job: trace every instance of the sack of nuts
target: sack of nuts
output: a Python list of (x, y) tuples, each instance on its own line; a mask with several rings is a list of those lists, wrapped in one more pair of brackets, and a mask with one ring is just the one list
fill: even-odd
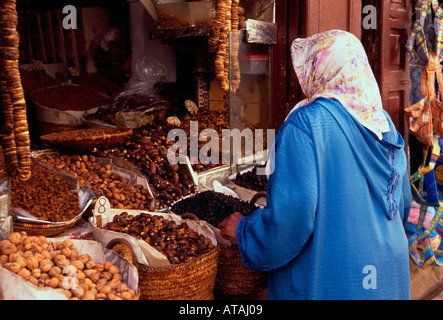
[(29, 236), (24, 232), (14, 232), (7, 239), (0, 242), (0, 291), (4, 300), (41, 300), (45, 299), (58, 300), (130, 300), (137, 299), (138, 293), (138, 274), (136, 268), (113, 251), (105, 249), (98, 242), (83, 240), (67, 240), (55, 243), (43, 236)]

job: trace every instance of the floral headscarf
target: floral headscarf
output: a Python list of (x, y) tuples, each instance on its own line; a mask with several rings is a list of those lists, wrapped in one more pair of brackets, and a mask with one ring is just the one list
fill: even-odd
[(296, 105), (291, 112), (302, 106), (306, 105), (321, 97), (333, 98), (339, 101), (349, 113), (353, 116), (365, 127), (375, 134), (382, 141), (382, 133), (390, 131), (388, 122), (382, 111), (382, 104), (380, 92), (364, 49), (360, 41), (350, 33), (338, 30), (332, 30), (301, 39), (297, 39), (292, 43), (291, 52), (293, 65), (303, 91), (307, 98)]

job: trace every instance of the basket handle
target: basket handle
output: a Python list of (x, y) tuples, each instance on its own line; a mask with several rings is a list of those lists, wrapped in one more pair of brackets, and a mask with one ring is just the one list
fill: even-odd
[(254, 204), (255, 204), (257, 200), (263, 197), (265, 197), (266, 199), (267, 193), (265, 191), (261, 191), (254, 194), (255, 195), (251, 198), (250, 202)]
[(195, 214), (187, 212), (187, 213), (180, 214), (182, 215), (180, 216), (184, 219), (191, 219), (189, 220), (199, 221), (199, 219)]
[(124, 239), (118, 238), (114, 238), (116, 239), (112, 239), (107, 245), (106, 248), (112, 250), (123, 257), (136, 266), (138, 265), (138, 262), (131, 244), (126, 240)]

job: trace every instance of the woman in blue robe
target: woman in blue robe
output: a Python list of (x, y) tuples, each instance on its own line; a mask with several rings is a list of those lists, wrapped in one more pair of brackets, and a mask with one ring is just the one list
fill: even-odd
[(380, 93), (362, 45), (356, 37), (344, 31), (333, 30), (304, 39), (296, 39), (291, 48), (293, 64), (301, 86), (307, 98), (293, 109), (279, 131), (275, 140), (273, 161), (268, 162), (269, 177), (266, 208), (256, 210), (252, 215), (244, 217), (239, 213), (234, 213), (219, 225), (222, 235), (236, 239), (244, 265), (255, 270), (268, 272), (268, 299), (410, 299), (409, 253), (405, 227), (411, 204), (411, 193), (403, 138), (397, 131), (388, 114), (383, 110)]

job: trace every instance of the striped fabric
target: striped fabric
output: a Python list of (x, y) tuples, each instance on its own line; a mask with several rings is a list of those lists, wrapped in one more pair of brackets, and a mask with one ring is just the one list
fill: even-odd
[(441, 27), (443, 16), (443, 11), (439, 5), (438, 0), (423, 0), (417, 1), (416, 10), (416, 20), (413, 26), (412, 31), (406, 45), (409, 55), (409, 62), (412, 67), (425, 68), (428, 64), (430, 58), (429, 53), (434, 51), (437, 55), (439, 61), (443, 60), (443, 53), (442, 49), (443, 45), (443, 28)]
[(433, 148), (433, 136), (434, 132), (431, 105), (433, 100), (435, 100), (435, 89), (434, 85), (435, 81), (435, 69), (433, 70), (427, 67), (423, 69), (421, 77), (422, 94), (423, 98), (413, 105), (405, 109), (405, 111), (409, 118), (409, 129), (417, 138), (421, 142), (426, 146)]
[[(432, 241), (437, 234), (443, 239), (443, 206), (442, 195), (437, 196), (432, 192), (424, 197), (423, 184), (426, 184), (426, 189), (430, 191), (436, 189), (435, 175), (433, 179), (425, 179), (425, 176), (432, 177), (434, 167), (437, 159), (441, 152), (440, 144), (437, 137), (434, 137), (434, 147), (428, 164), (424, 163), (420, 168), (417, 173), (411, 176), (411, 185), (413, 198), (420, 207), (420, 212), (415, 232), (408, 232), (408, 240), (410, 256), (413, 261), (419, 266), (424, 268), (432, 265), (443, 266), (443, 242), (441, 242), (437, 250), (434, 251), (432, 247)], [(429, 223), (429, 217), (431, 210), (436, 211)], [(418, 189), (414, 183), (418, 181), (421, 183)], [(422, 254), (420, 254), (419, 246), (422, 245)], [(426, 152), (423, 158), (427, 158)]]
[(410, 89), (410, 100), (409, 105), (411, 105), (415, 104), (421, 100), (423, 98), (421, 88), (421, 77), (422, 69), (415, 67), (410, 67), (410, 84), (411, 82)]
[(433, 120), (433, 129), (435, 134), (441, 137), (443, 137), (443, 104), (442, 100), (443, 94), (443, 77), (442, 68), (441, 64), (438, 64), (438, 67), (436, 71), (437, 79), (438, 89), (440, 93), (440, 99), (435, 98), (432, 102), (431, 107), (432, 114)]

